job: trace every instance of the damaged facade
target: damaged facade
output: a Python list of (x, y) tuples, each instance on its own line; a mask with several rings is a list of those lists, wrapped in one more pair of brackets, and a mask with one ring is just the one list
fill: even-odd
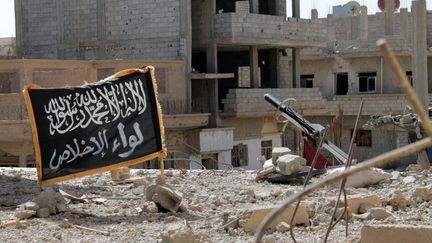
[[(83, 80), (94, 82), (124, 68), (154, 65), (164, 117), (169, 166), (200, 168), (200, 163), (206, 167), (223, 169), (230, 165), (247, 169), (259, 169), (261, 165), (256, 158), (263, 154), (271, 157), (271, 147), (289, 146), (292, 150), (298, 149), (299, 133), (276, 121), (274, 108), (263, 100), (264, 93), (270, 93), (280, 99), (295, 98), (290, 106), (313, 123), (330, 124), (340, 107), (344, 117), (340, 123), (340, 136), (335, 136), (336, 144), (347, 151), (359, 104), (362, 99), (365, 104), (360, 122), (364, 124), (372, 114), (403, 114), (407, 102), (375, 44), (377, 39), (385, 36), (394, 50), (417, 90), (429, 91), (432, 73), (427, 71), (432, 63), (429, 48), (432, 44), (432, 12), (425, 11), (425, 1), (415, 1), (411, 13), (404, 9), (368, 15), (367, 8), (363, 5), (358, 16), (318, 18), (317, 10), (311, 10), (311, 19), (300, 19), (300, 0), (293, 0), (293, 18), (287, 18), (285, 0), (261, 1), (196, 0), (126, 1), (101, 0), (69, 1), (15, 0), (16, 12), (16, 51), (18, 60), (0, 62), (0, 121), (0, 163), (9, 164), (20, 159), (22, 166), (28, 160), (32, 161), (31, 133), (28, 124), (21, 91), (24, 85), (31, 82), (47, 87), (81, 84)], [(407, 144), (408, 136), (407, 131), (362, 130), (358, 133), (356, 156), (360, 161)], [(391, 9), (392, 1), (387, 1)]]

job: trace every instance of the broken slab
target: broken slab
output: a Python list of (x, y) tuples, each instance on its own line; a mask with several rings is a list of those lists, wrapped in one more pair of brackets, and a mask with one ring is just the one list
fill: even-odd
[[(373, 185), (378, 183), (386, 179), (388, 179), (392, 178), (392, 175), (378, 168), (370, 168), (370, 169), (363, 171), (361, 171), (350, 176), (347, 180), (345, 186), (346, 188), (351, 187), (357, 188), (362, 187)], [(329, 171), (328, 175), (329, 175), (339, 174), (345, 171), (345, 167), (341, 167)], [(334, 187), (340, 187), (340, 181), (331, 185)]]
[(112, 170), (111, 171), (111, 177), (113, 181), (123, 181), (130, 178), (130, 174), (129, 167), (120, 167), (120, 168)]
[(282, 156), (281, 156), (277, 159), (276, 166), (276, 171), (281, 174), (286, 175), (291, 175), (298, 172), (302, 170), (303, 166), (307, 165), (306, 164), (306, 159), (296, 155), (287, 154)]
[[(246, 232), (250, 232), (255, 231), (263, 220), (271, 211), (278, 207), (271, 207), (267, 208), (264, 208), (253, 210), (249, 217), (247, 219), (244, 229)], [(274, 230), (278, 224), (282, 222), (290, 222), (296, 205), (290, 205), (281, 213), (279, 215), (268, 227)], [(305, 206), (300, 205), (298, 209), (295, 217), (293, 222), (295, 226), (296, 225), (309, 224), (309, 215), (307, 210)]]
[(355, 195), (357, 196), (348, 197), (347, 201), (348, 209), (352, 214), (359, 214), (360, 212), (360, 205), (365, 204), (372, 205), (375, 207), (381, 207), (382, 205), (382, 201), (380, 197), (376, 195), (362, 196), (361, 196)]
[(20, 210), (15, 212), (15, 217), (21, 220), (27, 219), (35, 215), (36, 215), (36, 211), (32, 210)]
[(292, 152), (289, 148), (285, 147), (274, 147), (272, 151), (272, 162), (275, 166), (276, 165), (278, 158), (284, 155), (291, 154)]
[(364, 225), (361, 231), (361, 243), (374, 243), (379, 242), (392, 243), (409, 242), (424, 243), (428, 243), (432, 242), (432, 226), (424, 226), (402, 225)]

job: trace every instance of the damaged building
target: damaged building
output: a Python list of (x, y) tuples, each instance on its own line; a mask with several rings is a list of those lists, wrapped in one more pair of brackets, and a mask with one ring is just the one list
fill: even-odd
[[(176, 168), (200, 168), (201, 164), (207, 168), (222, 169), (232, 166), (256, 170), (262, 166), (256, 159), (262, 155), (271, 156), (272, 147), (286, 146), (294, 150), (300, 150), (301, 133), (275, 119), (275, 109), (263, 99), (264, 94), (270, 93), (282, 100), (293, 97), (290, 106), (311, 122), (322, 124), (334, 124), (331, 139), (346, 152), (360, 102), (365, 101), (360, 123), (364, 124), (372, 114), (400, 114), (405, 113), (407, 102), (376, 46), (375, 41), (384, 36), (395, 51), (409, 78), (422, 101), (427, 102), (432, 80), (429, 46), (432, 46), (432, 12), (426, 12), (425, 1), (414, 1), (411, 12), (404, 8), (395, 10), (394, 1), (387, 0), (385, 10), (369, 16), (367, 6), (360, 6), (355, 12), (342, 16), (330, 15), (319, 19), (317, 9), (311, 9), (311, 19), (303, 19), (300, 15), (301, 1), (292, 0), (292, 17), (287, 16), (286, 0), (253, 1), (203, 0), (120, 1), (106, 0), (59, 1), (47, 0), (15, 0), (16, 16), (16, 53), (18, 60), (0, 61), (0, 164), (9, 165), (19, 162), (22, 167), (34, 163), (30, 128), (21, 91), (26, 83), (34, 83), (44, 87), (56, 87), (97, 81), (125, 68), (153, 65), (156, 69), (159, 97), (163, 112), (169, 156), (167, 165)], [(373, 129), (357, 131), (356, 158), (360, 161), (408, 144), (407, 131)], [(334, 118), (338, 112), (342, 119), (336, 123)], [(152, 162), (149, 166), (156, 167), (158, 162)]]

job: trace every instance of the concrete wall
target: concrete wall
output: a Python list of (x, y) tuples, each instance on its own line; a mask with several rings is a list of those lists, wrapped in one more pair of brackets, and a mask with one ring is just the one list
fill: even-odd
[(17, 35), (21, 55), (26, 58), (63, 59), (154, 59), (172, 60), (178, 59), (185, 55), (181, 53), (180, 22), (180, 0), (162, 0), (158, 1), (148, 0), (141, 1), (131, 0), (118, 1), (112, 0), (80, 0), (74, 1), (60, 0), (56, 1), (50, 0), (16, 0)]
[[(393, 76), (384, 60), (381, 64), (381, 57), (377, 56), (361, 57), (350, 57), (336, 56), (323, 59), (318, 59), (314, 60), (308, 59), (301, 61), (301, 75), (314, 74), (314, 87), (319, 89), (327, 100), (331, 100), (335, 94), (335, 73), (348, 73), (349, 85), (348, 94), (359, 94), (359, 88), (358, 73), (363, 72), (376, 72), (376, 83), (375, 85), (377, 94), (396, 94), (401, 93), (398, 82)], [(292, 82), (292, 76), (290, 72), (291, 62), (289, 57), (285, 57), (280, 55), (278, 69), (279, 81), (290, 86)], [(412, 71), (411, 64), (411, 57), (407, 56), (399, 56), (398, 59), (402, 67), (406, 71)], [(381, 92), (381, 80), (383, 83)]]
[[(150, 65), (155, 66), (155, 74), (158, 87), (159, 100), (165, 114), (170, 114), (187, 113), (187, 91), (186, 78), (184, 75), (184, 70), (185, 66), (184, 61), (151, 61), (147, 60), (129, 61), (70, 61), (48, 60), (12, 60), (8, 61), (0, 61), (0, 77), (6, 77), (0, 80), (1, 89), (6, 91), (2, 93), (20, 93), (25, 84), (35, 83), (43, 87), (61, 87), (67, 85), (71, 86), (80, 85), (85, 82), (94, 82), (101, 78), (104, 78), (118, 71), (129, 68), (135, 68)], [(0, 107), (4, 104), (0, 102)]]

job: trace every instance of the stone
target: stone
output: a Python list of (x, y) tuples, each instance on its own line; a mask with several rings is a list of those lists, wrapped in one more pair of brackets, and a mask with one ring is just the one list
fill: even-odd
[(26, 225), (22, 223), (19, 219), (17, 219), (15, 225), (16, 229), (25, 229), (28, 227)]
[(404, 178), (403, 181), (405, 184), (414, 183), (416, 180), (417, 179), (413, 176), (408, 176)]
[(129, 167), (122, 167), (117, 169), (111, 170), (111, 177), (113, 181), (123, 181), (130, 178), (130, 174)]
[(170, 228), (161, 233), (161, 243), (181, 243), (200, 242), (204, 242), (207, 238), (208, 240), (208, 236), (200, 234), (195, 233), (188, 225), (184, 225), (184, 226), (174, 228)]
[(372, 219), (379, 220), (383, 220), (389, 217), (394, 217), (393, 214), (392, 214), (385, 209), (383, 208), (378, 207), (374, 207), (374, 208), (369, 209), (369, 218)]
[(364, 225), (361, 231), (361, 243), (374, 243), (378, 242), (393, 243), (407, 242), (426, 243), (430, 243), (432, 238), (432, 226), (428, 226), (422, 225), (423, 226), (403, 225)]
[(143, 212), (148, 213), (158, 213), (158, 209), (157, 205), (153, 202), (151, 201), (146, 201), (148, 202), (144, 202), (142, 209)]
[(296, 155), (287, 154), (278, 158), (277, 161), (276, 167), (276, 171), (284, 175), (291, 175), (302, 170), (303, 166), (307, 164), (305, 159), (301, 157)]
[(408, 201), (405, 197), (401, 191), (397, 190), (395, 191), (394, 191), (391, 197), (389, 202), (393, 209), (395, 211), (406, 208), (408, 205)]
[(146, 184), (146, 180), (143, 178), (138, 178), (134, 179), (131, 179), (131, 180), (133, 183), (134, 187), (136, 187), (145, 186)]
[(65, 212), (68, 211), (68, 207), (65, 202), (59, 202), (58, 204), (57, 202), (56, 209), (57, 213)]
[(432, 201), (432, 191), (431, 187), (416, 187), (411, 197), (411, 199), (418, 203), (420, 203), (426, 201)]
[(363, 204), (369, 204), (377, 207), (378, 206), (382, 206), (382, 201), (380, 197), (376, 195), (371, 195), (367, 196), (361, 195), (357, 195), (355, 196), (349, 196), (347, 200), (347, 202), (348, 208), (351, 214), (359, 214), (360, 205)]
[(36, 211), (32, 210), (20, 210), (15, 212), (15, 217), (21, 220), (27, 219), (35, 215), (36, 215)]
[[(336, 212), (334, 220), (336, 220), (343, 214), (345, 209), (343, 208), (345, 207), (341, 207), (337, 209)], [(348, 208), (347, 209), (347, 210), (344, 216), (343, 215), (343, 219), (346, 219), (348, 215), (348, 220), (351, 220), (352, 218), (352, 214)]]
[(24, 209), (29, 210), (37, 211), (39, 209), (39, 205), (37, 203), (30, 201), (28, 202), (27, 202), (23, 204), (24, 208)]
[(286, 222), (280, 222), (280, 223), (276, 225), (276, 230), (281, 233), (284, 233), (289, 231), (290, 229), (290, 225)]
[(44, 218), (49, 217), (50, 213), (50, 210), (47, 208), (39, 208), (41, 209), (37, 210), (37, 217), (42, 218)]
[(276, 147), (272, 149), (272, 162), (275, 166), (277, 163), (278, 158), (284, 155), (291, 154), (292, 152), (289, 148), (285, 147)]
[(359, 207), (358, 213), (361, 214), (367, 213), (369, 210), (370, 209), (374, 207), (375, 206), (377, 206), (370, 203), (366, 202), (367, 203), (361, 203)]
[(59, 227), (64, 228), (71, 228), (72, 226), (70, 222), (69, 223), (68, 219), (63, 219), (61, 223), (60, 222)]
[(54, 214), (58, 212), (59, 209), (63, 210), (65, 209), (62, 205), (58, 206), (58, 204), (62, 204), (66, 205), (66, 202), (64, 198), (61, 193), (57, 192), (54, 191), (51, 187), (47, 187), (45, 190), (40, 193), (39, 194), (34, 200), (39, 206), (41, 208), (48, 208), (50, 212), (50, 214)]
[(135, 188), (132, 190), (132, 193), (135, 195), (140, 195), (145, 193), (145, 187), (143, 186), (139, 186)]
[[(269, 207), (267, 208), (261, 208), (253, 210), (248, 218), (246, 223), (244, 227), (244, 231), (249, 232), (255, 231), (259, 225), (263, 220), (275, 207)], [(278, 217), (270, 224), (269, 228), (275, 229), (276, 225), (282, 222), (290, 222), (296, 205), (291, 205), (280, 213)], [(309, 216), (306, 207), (300, 205), (293, 221), (294, 225), (309, 225)]]
[(182, 199), (182, 197), (171, 189), (165, 186), (159, 185), (158, 185), (154, 188), (154, 192), (151, 198), (151, 202), (152, 201), (159, 205), (163, 208), (172, 212), (177, 212), (181, 203)]

